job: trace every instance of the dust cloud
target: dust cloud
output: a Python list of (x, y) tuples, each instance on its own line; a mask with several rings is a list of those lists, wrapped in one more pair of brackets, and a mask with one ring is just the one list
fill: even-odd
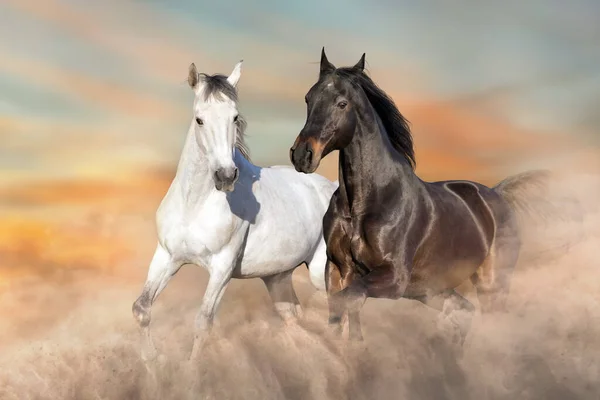
[[(576, 189), (587, 196), (580, 204), (583, 211), (576, 229), (568, 221), (545, 224), (544, 232), (528, 230), (528, 240), (542, 244), (547, 238), (568, 243), (545, 252), (531, 244), (513, 277), (508, 312), (482, 316), (477, 312), (461, 358), (457, 356), (445, 331), (436, 328), (436, 312), (412, 300), (368, 300), (362, 312), (365, 342), (351, 343), (331, 338), (326, 330), (326, 298), (319, 294), (313, 296), (304, 267), (295, 272), (295, 285), (305, 309), (305, 318), (295, 326), (286, 326), (276, 317), (261, 280), (234, 281), (227, 291), (201, 360), (192, 364), (185, 362), (191, 349), (193, 320), (206, 283), (206, 274), (196, 267), (184, 267), (154, 305), (151, 328), (162, 357), (148, 369), (140, 359), (138, 330), (129, 311), (143, 283), (122, 279), (116, 274), (82, 272), (67, 279), (31, 279), (11, 286), (0, 298), (0, 399), (404, 399), (597, 399), (600, 392), (600, 226), (597, 191), (590, 195), (587, 182)], [(477, 305), (476, 293), (467, 285), (460, 290)]]

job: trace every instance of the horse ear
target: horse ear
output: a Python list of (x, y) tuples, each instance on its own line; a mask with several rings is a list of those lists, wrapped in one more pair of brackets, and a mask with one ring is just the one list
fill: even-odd
[(197, 69), (194, 63), (192, 63), (189, 67), (188, 79), (188, 83), (189, 85), (192, 89), (196, 89), (197, 86), (199, 82), (199, 75), (197, 71)]
[(244, 60), (240, 60), (235, 66), (232, 72), (227, 79), (230, 84), (234, 87), (236, 87), (241, 75), (241, 68), (243, 61)]
[(364, 71), (365, 63), (365, 59), (366, 53), (363, 53), (363, 54), (360, 59), (353, 67), (353, 69), (363, 72)]
[(335, 70), (335, 66), (331, 63), (329, 62), (325, 53), (325, 51), (324, 46), (322, 49), (320, 65), (320, 75), (331, 72), (331, 71)]

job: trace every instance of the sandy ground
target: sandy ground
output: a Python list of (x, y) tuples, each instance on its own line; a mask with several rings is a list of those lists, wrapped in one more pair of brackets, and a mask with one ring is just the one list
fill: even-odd
[[(84, 270), (57, 277), (31, 277), (10, 285), (0, 297), (0, 399), (372, 399), (597, 399), (600, 387), (600, 217), (586, 216), (586, 236), (563, 249), (521, 262), (513, 279), (508, 312), (483, 317), (477, 312), (461, 359), (454, 353), (446, 331), (436, 329), (436, 312), (412, 300), (368, 300), (362, 312), (365, 341), (357, 344), (332, 339), (326, 332), (326, 299), (320, 295), (310, 297), (313, 292), (303, 266), (295, 274), (295, 285), (307, 314), (297, 327), (284, 327), (274, 312), (261, 280), (233, 281), (226, 293), (201, 361), (191, 365), (184, 362), (191, 348), (193, 320), (204, 290), (207, 274), (198, 267), (184, 267), (154, 305), (152, 328), (162, 360), (149, 369), (140, 361), (138, 332), (129, 309), (141, 289), (153, 242), (145, 240), (148, 253), (140, 252), (133, 272), (120, 268), (106, 273)], [(463, 293), (477, 305), (476, 294), (466, 285)]]

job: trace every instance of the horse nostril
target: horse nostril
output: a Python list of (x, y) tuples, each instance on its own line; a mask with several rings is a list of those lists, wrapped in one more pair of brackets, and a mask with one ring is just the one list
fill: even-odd
[(312, 149), (308, 148), (308, 145), (306, 150), (307, 156), (307, 160), (310, 164), (311, 163), (313, 156), (313, 154)]
[(233, 179), (234, 181), (238, 179), (239, 175), (239, 170), (236, 166), (236, 168), (234, 168), (234, 174)]

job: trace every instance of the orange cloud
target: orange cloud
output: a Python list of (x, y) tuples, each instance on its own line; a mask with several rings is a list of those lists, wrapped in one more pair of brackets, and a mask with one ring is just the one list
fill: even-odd
[(36, 219), (24, 215), (0, 218), (0, 273), (0, 288), (18, 278), (32, 275), (46, 277), (66, 276), (66, 272), (77, 270), (91, 270), (108, 272), (119, 265), (119, 261), (132, 257), (136, 245), (135, 238), (128, 238), (118, 231), (110, 220), (103, 220), (101, 213), (91, 214), (77, 225)]
[[(143, 175), (139, 173), (133, 176), (122, 177), (118, 180), (80, 180), (36, 181), (0, 187), (0, 204), (26, 206), (70, 206), (81, 205), (99, 207), (105, 210), (119, 211), (124, 210), (144, 209), (148, 198), (155, 199), (164, 196), (174, 176), (174, 171), (149, 171)], [(157, 206), (153, 200), (149, 203)]]
[[(126, 182), (88, 181), (35, 182), (0, 189), (0, 281), (0, 288), (19, 278), (33, 275), (42, 277), (63, 279), (74, 271), (88, 270), (108, 272), (121, 267), (141, 249), (150, 253), (156, 240), (154, 231), (150, 228), (153, 220), (147, 218), (154, 213), (166, 191), (174, 173), (167, 171), (150, 171), (154, 172)], [(41, 213), (28, 212), (41, 209), (45, 211)]]

